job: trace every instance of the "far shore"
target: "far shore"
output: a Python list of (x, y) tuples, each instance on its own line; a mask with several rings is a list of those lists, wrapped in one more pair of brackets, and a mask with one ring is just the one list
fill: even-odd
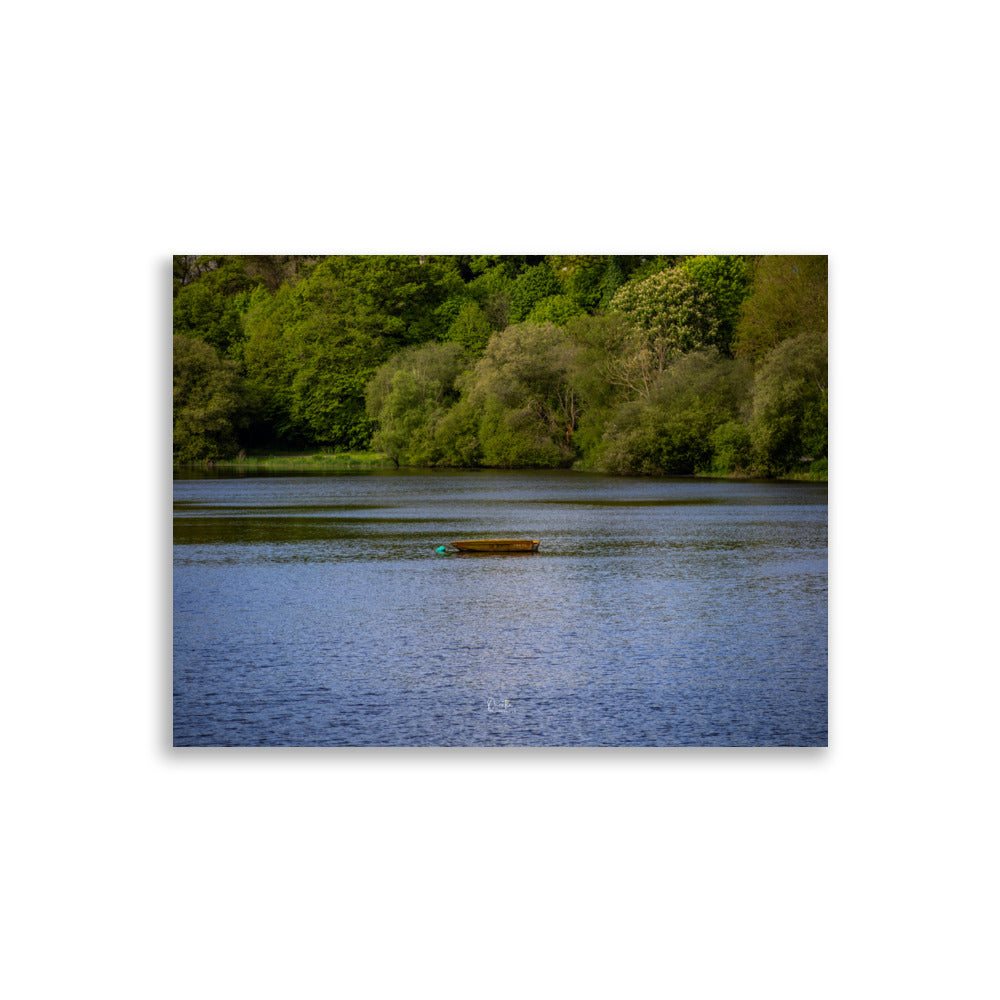
[[(174, 470), (195, 469), (287, 472), (358, 471), (392, 470), (412, 467), (398, 465), (387, 453), (362, 451), (348, 452), (326, 452), (313, 450), (308, 452), (272, 454), (244, 455), (227, 459), (208, 460), (196, 463), (174, 463)], [(790, 472), (771, 481), (795, 481), (828, 482), (827, 470), (805, 470), (801, 472)], [(699, 473), (690, 478), (735, 480), (757, 478), (738, 474), (726, 475), (707, 473)]]

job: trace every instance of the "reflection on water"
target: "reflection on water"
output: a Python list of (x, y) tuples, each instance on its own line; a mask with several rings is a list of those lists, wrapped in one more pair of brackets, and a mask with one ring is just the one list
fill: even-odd
[[(827, 740), (827, 493), (825, 485), (622, 479), (569, 473), (391, 473), (355, 476), (175, 480), (174, 647), (175, 745), (250, 746), (822, 746)], [(538, 553), (519, 556), (438, 556), (436, 545), (467, 537), (531, 537), (543, 540)]]

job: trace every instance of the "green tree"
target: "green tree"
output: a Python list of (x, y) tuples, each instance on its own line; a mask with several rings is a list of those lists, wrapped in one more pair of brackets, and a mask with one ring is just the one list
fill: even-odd
[(633, 331), (607, 365), (607, 375), (612, 382), (625, 388), (634, 396), (647, 399), (662, 374), (680, 355), (695, 350), (718, 346), (718, 319), (706, 294), (694, 279), (678, 268), (668, 268), (638, 282), (631, 282), (619, 289), (612, 302), (613, 309), (626, 317)]
[(754, 263), (752, 288), (749, 296), (743, 303), (732, 341), (732, 350), (735, 355), (760, 360), (784, 340), (805, 333), (823, 333), (827, 332), (828, 296), (828, 260), (826, 256), (791, 256), (774, 255), (758, 257)]
[(471, 298), (464, 297), (448, 330), (447, 339), (461, 346), (471, 354), (481, 354), (492, 332), (491, 326), (486, 314), (477, 302)]
[(511, 289), (509, 319), (513, 323), (520, 323), (527, 319), (535, 305), (549, 296), (560, 294), (562, 290), (560, 284), (547, 263), (543, 262), (525, 269), (515, 280)]
[(729, 354), (731, 342), (742, 304), (750, 293), (752, 271), (749, 257), (741, 255), (704, 255), (686, 258), (680, 266), (684, 273), (691, 277), (705, 293), (708, 298), (718, 323), (717, 346), (722, 353)]
[(610, 263), (613, 259), (605, 255), (547, 255), (546, 262), (562, 287), (562, 293), (576, 304), (578, 312), (585, 311), (594, 313), (600, 305), (606, 289), (606, 280)]
[(175, 335), (173, 339), (173, 455), (176, 462), (186, 463), (229, 458), (239, 451), (238, 432), (249, 425), (251, 405), (248, 392), (234, 362), (221, 358), (213, 347), (196, 338)]
[(744, 476), (752, 473), (754, 468), (751, 437), (747, 424), (741, 420), (732, 420), (718, 426), (710, 435), (710, 441), (712, 456), (709, 471), (718, 476)]
[(377, 319), (381, 335), (395, 348), (434, 339), (444, 339), (450, 320), (438, 310), (451, 295), (463, 289), (456, 258), (444, 256), (394, 255), (366, 256), (327, 257), (315, 270), (340, 281), (355, 300), (358, 309), (366, 311)]
[(453, 343), (429, 343), (401, 350), (378, 369), (366, 387), (366, 405), (368, 416), (376, 427), (371, 446), (385, 452), (398, 464), (427, 466), (436, 464), (444, 458), (445, 450), (438, 440), (438, 424), (458, 398), (456, 379), (464, 369), (464, 355), (460, 346)]
[(291, 444), (321, 444), (334, 447), (357, 448), (366, 445), (371, 429), (365, 413), (364, 387), (376, 368), (391, 354), (391, 343), (380, 335), (380, 318), (356, 298), (351, 288), (328, 271), (320, 269), (296, 287), (282, 286), (274, 296), (261, 290), (254, 294), (246, 316), (247, 338), (243, 352), (248, 377), (265, 396), (268, 416), (277, 438)]
[(828, 458), (828, 356), (827, 333), (804, 333), (781, 342), (760, 364), (755, 380), (750, 433), (757, 462), (766, 473), (772, 475), (790, 470), (798, 464)]
[(581, 415), (581, 403), (573, 379), (579, 353), (579, 346), (560, 329), (552, 325), (524, 323), (510, 327), (492, 337), (483, 356), (473, 369), (458, 380), (465, 402), (479, 412), (478, 437), (484, 464), (499, 467), (532, 466), (552, 466), (570, 463), (575, 455), (573, 435)]
[(558, 326), (563, 326), (570, 318), (583, 312), (583, 308), (569, 295), (550, 295), (535, 304), (528, 317), (528, 321), (534, 323), (551, 323)]
[(246, 274), (239, 257), (176, 255), (174, 259), (173, 333), (200, 338), (213, 346), (223, 355), (237, 357), (244, 335), (242, 318), (248, 306), (251, 292), (256, 286), (255, 280)]
[(609, 418), (599, 456), (600, 466), (607, 471), (622, 474), (689, 474), (710, 469), (714, 450), (713, 434), (722, 425), (737, 421), (746, 407), (750, 385), (750, 370), (747, 363), (723, 358), (713, 351), (696, 351), (679, 358), (660, 377), (648, 397), (630, 400), (620, 406)]
[(618, 312), (604, 315), (577, 314), (566, 321), (565, 332), (576, 348), (574, 365), (569, 376), (580, 403), (581, 413), (573, 439), (581, 454), (581, 464), (585, 467), (593, 467), (595, 454), (600, 445), (606, 422), (611, 414), (626, 398), (627, 391), (608, 377), (609, 363), (620, 356), (626, 341), (633, 333), (625, 317)]

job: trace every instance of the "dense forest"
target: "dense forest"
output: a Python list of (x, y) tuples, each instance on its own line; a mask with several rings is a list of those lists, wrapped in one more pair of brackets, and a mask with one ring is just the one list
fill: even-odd
[(402, 467), (572, 467), (614, 473), (827, 478), (827, 260), (826, 256), (678, 255), (579, 255), (213, 256), (179, 255), (173, 258), (174, 463), (203, 463), (268, 451), (376, 449)]

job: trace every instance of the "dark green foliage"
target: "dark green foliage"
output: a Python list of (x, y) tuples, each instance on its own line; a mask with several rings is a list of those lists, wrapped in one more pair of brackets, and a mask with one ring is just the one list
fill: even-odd
[(173, 461), (185, 463), (226, 458), (235, 455), (239, 451), (238, 432), (249, 425), (250, 411), (249, 395), (235, 363), (221, 358), (213, 347), (198, 339), (179, 335), (173, 338)]
[(609, 420), (600, 451), (599, 466), (611, 472), (646, 474), (689, 474), (709, 470), (713, 454), (713, 434), (720, 426), (737, 420), (745, 406), (750, 384), (750, 371), (746, 364), (722, 358), (714, 353), (703, 351), (691, 353), (679, 359), (660, 376), (648, 397), (627, 402), (617, 409)]
[(780, 474), (799, 465), (828, 457), (828, 371), (827, 336), (824, 332), (803, 334), (781, 342), (762, 363), (756, 375), (750, 431), (756, 459), (763, 470), (769, 474)]
[(248, 307), (251, 293), (258, 283), (245, 272), (241, 257), (179, 255), (174, 257), (173, 333), (197, 337), (210, 344), (223, 355), (233, 356), (237, 355), (244, 335), (242, 317)]
[(762, 358), (784, 340), (805, 333), (823, 333), (827, 332), (828, 294), (828, 260), (826, 256), (775, 256), (759, 256), (754, 263), (752, 291), (743, 304), (733, 337), (732, 348), (734, 354), (756, 360)]
[(704, 255), (687, 258), (680, 266), (684, 273), (694, 280), (707, 297), (716, 319), (718, 326), (716, 345), (722, 353), (729, 354), (734, 330), (740, 314), (740, 309), (750, 292), (752, 271), (750, 258), (738, 255)]
[(175, 333), (199, 338), (210, 344), (222, 354), (226, 354), (243, 339), (242, 316), (248, 306), (249, 296), (245, 293), (229, 296), (218, 295), (202, 281), (182, 288), (174, 302), (173, 320)]

